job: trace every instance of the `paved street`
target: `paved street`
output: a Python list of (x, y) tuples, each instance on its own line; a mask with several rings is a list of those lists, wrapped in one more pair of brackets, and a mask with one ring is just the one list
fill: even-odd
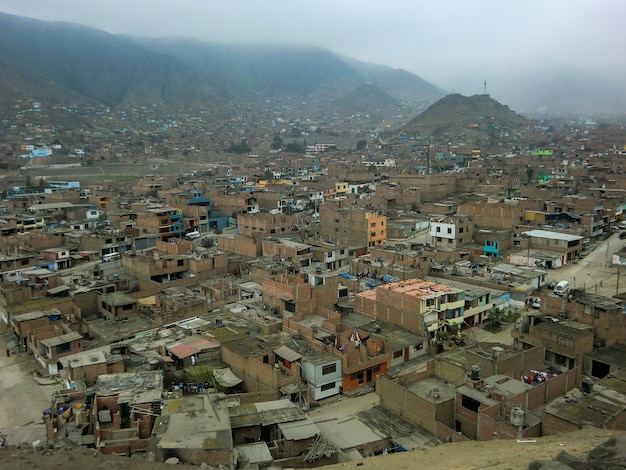
[(602, 241), (585, 257), (576, 263), (572, 263), (559, 269), (549, 270), (549, 280), (557, 282), (566, 279), (570, 284), (570, 288), (584, 288), (587, 292), (612, 297), (618, 292), (626, 292), (626, 269), (618, 274), (619, 267), (611, 265), (613, 254), (621, 250), (626, 244), (626, 240), (620, 240), (618, 234), (614, 234)]

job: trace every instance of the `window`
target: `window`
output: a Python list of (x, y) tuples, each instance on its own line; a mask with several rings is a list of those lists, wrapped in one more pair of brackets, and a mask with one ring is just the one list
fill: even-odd
[(293, 301), (284, 300), (285, 310), (289, 312), (294, 313), (296, 312), (296, 305)]
[(372, 371), (373, 373), (380, 372), (381, 368), (381, 365), (379, 364), (374, 366), (373, 365)]
[(441, 232), (441, 227), (437, 226), (436, 228), (436, 232), (439, 232), (437, 233)]
[(462, 227), (459, 228), (459, 233), (463, 233), (464, 232), (464, 228)]
[(480, 402), (476, 400), (465, 395), (462, 395), (462, 401), (461, 405), (465, 408), (477, 413), (480, 407)]
[(447, 232), (448, 234), (452, 234), (452, 228), (447, 228)]
[(351, 380), (354, 381), (358, 381), (359, 384), (363, 384), (364, 382), (364, 372), (362, 371), (361, 371), (351, 374)]
[(329, 364), (322, 366), (322, 375), (327, 375), (336, 372), (337, 368), (337, 364), (335, 363), (331, 364)]
[(57, 345), (56, 348), (56, 354), (61, 354), (69, 352), (71, 352), (71, 343), (62, 343), (64, 344)]
[(335, 382), (330, 382), (332, 383), (325, 384), (320, 387), (320, 388), (322, 392), (334, 389), (336, 386)]
[(122, 306), (122, 310), (126, 311), (128, 310), (132, 310), (134, 306), (134, 304), (127, 304)]
[(374, 222), (370, 224), (371, 229), (372, 228), (375, 228), (376, 227), (376, 223)]
[(393, 352), (393, 358), (395, 359), (399, 358), (403, 356), (403, 350), (398, 350)]
[(184, 264), (184, 260), (182, 259), (178, 260), (177, 261), (177, 266), (183, 266)]

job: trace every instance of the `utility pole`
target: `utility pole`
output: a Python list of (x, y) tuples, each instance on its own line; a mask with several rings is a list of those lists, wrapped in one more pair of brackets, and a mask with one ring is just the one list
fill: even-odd
[(617, 296), (619, 293), (619, 285), (620, 271), (620, 267), (618, 266), (617, 276), (616, 289), (615, 295)]

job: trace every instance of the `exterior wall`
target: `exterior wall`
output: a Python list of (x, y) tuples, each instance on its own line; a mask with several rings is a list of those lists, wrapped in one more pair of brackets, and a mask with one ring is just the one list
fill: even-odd
[(253, 258), (260, 257), (262, 253), (261, 235), (255, 234), (254, 236), (240, 235), (221, 235), (217, 237), (217, 245), (218, 249), (228, 252)]
[[(342, 374), (341, 361), (335, 358), (323, 363), (312, 363), (303, 358), (301, 365), (302, 371), (302, 378), (308, 382), (310, 396), (315, 400), (318, 400), (338, 394), (342, 385)], [(334, 384), (333, 387), (326, 390), (322, 390), (322, 385)], [(334, 366), (334, 370), (324, 374), (325, 370), (328, 368), (332, 369)]]
[(376, 388), (377, 393), (380, 397), (380, 404), (394, 414), (401, 417), (416, 426), (421, 427), (434, 434), (436, 433), (436, 427), (438, 422), (450, 427), (454, 425), (454, 399), (444, 401), (435, 403), (408, 391), (405, 387), (388, 379), (384, 376), (380, 376), (377, 381)]
[(515, 226), (524, 222), (523, 218), (524, 210), (516, 205), (504, 204), (466, 203), (459, 206), (459, 213), (469, 215), (477, 227), (497, 229), (506, 229), (511, 230)]

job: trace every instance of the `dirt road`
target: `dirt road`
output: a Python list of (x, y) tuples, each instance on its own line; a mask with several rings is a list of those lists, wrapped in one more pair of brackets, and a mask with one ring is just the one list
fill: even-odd
[(31, 443), (38, 440), (45, 440), (45, 431), (42, 419), (43, 410), (50, 407), (50, 397), (56, 390), (60, 389), (60, 385), (39, 385), (34, 379), (30, 372), (34, 366), (34, 360), (32, 355), (24, 352), (20, 353), (12, 352), (10, 357), (6, 356), (8, 328), (4, 326), (0, 331), (0, 380), (0, 431), (8, 435), (7, 441), (11, 445), (27, 442)]

